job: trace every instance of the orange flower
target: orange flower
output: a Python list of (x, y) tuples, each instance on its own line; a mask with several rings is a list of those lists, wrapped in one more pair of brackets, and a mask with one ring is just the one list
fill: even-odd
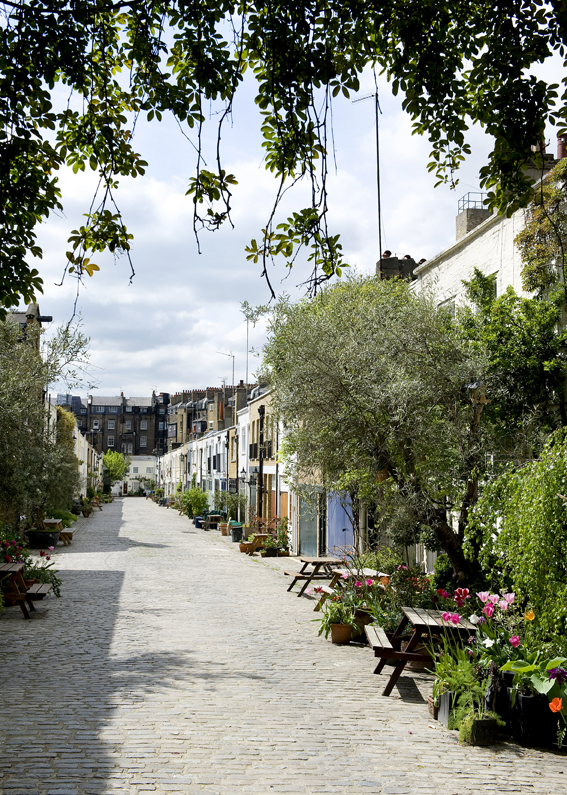
[(550, 709), (555, 713), (561, 712), (562, 708), (562, 700), (563, 699), (555, 697), (549, 704)]
[(533, 610), (534, 609), (531, 609), (524, 614), (524, 618), (529, 621), (533, 621), (535, 618), (535, 614)]

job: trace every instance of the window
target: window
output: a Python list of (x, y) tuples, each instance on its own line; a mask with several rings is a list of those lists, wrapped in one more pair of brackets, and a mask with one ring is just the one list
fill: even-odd
[(132, 467), (132, 473), (134, 474), (138, 474), (138, 467)]
[(147, 408), (145, 407), (141, 407), (140, 410), (141, 413), (147, 413)]
[(140, 436), (140, 447), (147, 447), (147, 436)]
[(109, 409), (110, 412), (113, 413), (118, 413), (119, 409), (119, 407), (117, 406), (111, 406)]
[(108, 423), (108, 429), (110, 430), (114, 430), (115, 428), (115, 420), (109, 420)]
[(87, 413), (87, 409), (85, 408), (81, 408), (81, 414), (85, 414)]
[(158, 429), (161, 431), (163, 431), (165, 426), (165, 423), (162, 421), (160, 421), (158, 425)]
[(152, 467), (146, 467), (146, 474), (153, 474), (154, 472), (154, 468)]
[(147, 430), (147, 420), (143, 420), (141, 421), (140, 422), (140, 430)]
[(125, 425), (127, 431), (131, 431), (132, 429), (132, 422), (130, 421), (126, 421)]
[(131, 414), (132, 410), (132, 406), (126, 406), (125, 410), (126, 412), (130, 412)]
[(129, 443), (127, 447), (128, 447), (128, 451), (127, 449), (128, 454), (132, 454), (133, 452), (133, 444), (131, 443)]
[(159, 407), (159, 414), (163, 415), (164, 413), (165, 415), (165, 408), (161, 407), (160, 409)]
[(82, 419), (77, 419), (77, 425), (78, 427), (82, 427), (83, 425)]
[(93, 420), (93, 426), (92, 424), (93, 430), (99, 430), (99, 420)]
[(104, 413), (105, 409), (105, 407), (103, 406), (97, 406), (96, 408), (96, 412), (99, 413)]
[(213, 427), (213, 421), (209, 421), (209, 429), (212, 429)]
[(114, 436), (112, 435), (113, 436), (108, 436), (107, 442), (107, 446), (110, 447), (114, 447)]
[(214, 405), (212, 402), (209, 406), (209, 411), (212, 412), (214, 407)]

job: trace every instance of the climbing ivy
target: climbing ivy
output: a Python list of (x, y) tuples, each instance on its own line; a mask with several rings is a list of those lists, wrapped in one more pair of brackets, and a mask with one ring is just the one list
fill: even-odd
[(567, 429), (560, 429), (551, 436), (538, 460), (530, 462), (519, 468), (511, 466), (499, 478), (485, 484), (471, 517), (466, 533), (464, 545), (465, 553), (470, 560), (479, 560), (493, 583), (515, 592), (518, 600), (533, 607), (536, 618), (534, 628), (543, 640), (553, 634), (564, 635), (567, 631)]
[(533, 201), (526, 210), (526, 226), (515, 238), (515, 242), (519, 249), (523, 263), (522, 282), (525, 290), (541, 295), (557, 284), (559, 279), (565, 282), (565, 273), (567, 246), (567, 158), (560, 161), (541, 183)]

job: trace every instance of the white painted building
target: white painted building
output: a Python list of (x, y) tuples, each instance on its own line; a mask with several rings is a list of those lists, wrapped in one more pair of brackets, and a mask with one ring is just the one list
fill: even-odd
[(156, 482), (157, 458), (153, 455), (136, 455), (131, 457), (131, 461), (130, 466), (125, 478), (112, 486), (112, 494), (115, 496), (124, 495), (138, 492), (140, 488), (147, 492), (151, 489), (151, 482)]

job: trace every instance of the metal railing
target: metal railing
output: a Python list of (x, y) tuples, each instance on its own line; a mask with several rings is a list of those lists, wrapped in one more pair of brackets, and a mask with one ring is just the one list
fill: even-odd
[(467, 209), (488, 209), (485, 204), (486, 193), (476, 192), (469, 192), (458, 201), (458, 212), (460, 213)]

